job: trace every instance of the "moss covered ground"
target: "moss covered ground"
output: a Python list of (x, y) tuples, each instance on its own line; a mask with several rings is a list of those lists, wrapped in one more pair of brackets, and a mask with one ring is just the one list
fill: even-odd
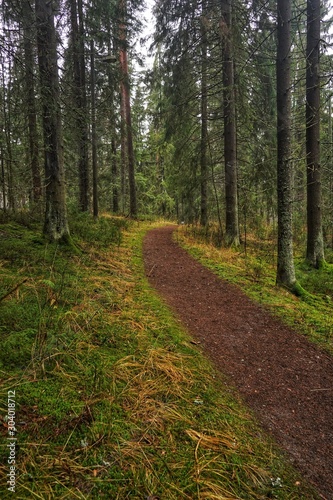
[[(39, 226), (33, 223), (8, 221), (0, 224), (0, 336), (1, 443), (0, 454), (1, 498), (32, 499), (175, 499), (316, 499), (316, 495), (303, 481), (222, 377), (218, 375), (149, 285), (144, 275), (142, 256), (142, 242), (145, 231), (159, 223), (130, 222), (125, 219), (105, 216), (97, 222), (87, 216), (77, 216), (70, 222), (75, 249), (46, 243), (39, 234)], [(245, 274), (240, 271), (239, 256), (231, 253), (228, 259), (229, 279), (250, 281), (258, 296), (266, 293), (260, 280), (264, 279), (268, 287), (275, 289), (260, 260), (255, 267), (247, 261)], [(8, 398), (15, 390), (15, 494), (9, 490), (8, 436), (10, 428)], [(184, 234), (184, 244), (191, 245), (194, 253), (219, 272), (227, 260), (191, 240)], [(319, 334), (327, 343), (330, 336), (327, 327)], [(299, 312), (297, 321), (303, 320), (306, 312)], [(285, 307), (283, 298), (274, 308)], [(296, 308), (292, 298), (289, 307)], [(236, 275), (229, 274), (232, 267)]]

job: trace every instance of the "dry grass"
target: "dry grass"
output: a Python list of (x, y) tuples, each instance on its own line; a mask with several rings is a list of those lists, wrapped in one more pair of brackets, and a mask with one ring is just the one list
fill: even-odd
[[(142, 237), (149, 224), (141, 224), (123, 232), (123, 244), (110, 248), (99, 248), (80, 242), (85, 254), (71, 256), (71, 270), (68, 281), (58, 282), (64, 280), (57, 268), (69, 264), (57, 260), (61, 255), (52, 256), (52, 285), (46, 281), (51, 275), (36, 276), (14, 300), (25, 301), (29, 298), (28, 288), (34, 283), (32, 292), (41, 305), (43, 332), (47, 334), (43, 343), (34, 346), (30, 362), (20, 371), (3, 370), (1, 408), (5, 413), (7, 389), (16, 387), (19, 416), (18, 435), (19, 442), (17, 499), (89, 499), (110, 498), (114, 500), (157, 498), (161, 500), (258, 499), (271, 497), (285, 499), (292, 498), (295, 474), (272, 449), (271, 443), (254, 437), (259, 434), (256, 425), (228, 388), (215, 377), (211, 367), (146, 283), (143, 274), (141, 251)], [(281, 495), (271, 489), (268, 478), (275, 474), (283, 476), (286, 486)], [(2, 447), (3, 465), (0, 469), (1, 482), (5, 484), (7, 469), (5, 462), (6, 452)], [(5, 422), (2, 422), (2, 437), (6, 438)], [(5, 491), (1, 498), (9, 498)]]
[(237, 446), (235, 438), (229, 435), (220, 433), (216, 431), (211, 435), (207, 433), (203, 433), (192, 429), (190, 429), (185, 432), (196, 442), (196, 450), (203, 448), (214, 451), (223, 451), (226, 453), (231, 450), (236, 450)]
[[(283, 288), (276, 286), (276, 239), (268, 238), (263, 241), (250, 234), (247, 237), (247, 251), (242, 247), (237, 249), (231, 248), (217, 248), (211, 243), (196, 235), (191, 228), (180, 227), (175, 237), (191, 254), (219, 276), (238, 286), (254, 300), (266, 306), (285, 323), (299, 329), (300, 333), (308, 335), (311, 340), (318, 344), (333, 354), (333, 321), (331, 317), (331, 306), (333, 294), (332, 281), (332, 266), (327, 264), (322, 270), (311, 270), (304, 261), (303, 257), (295, 257), (296, 276), (300, 284), (307, 290), (301, 299)], [(303, 256), (303, 249), (296, 248), (295, 253)]]

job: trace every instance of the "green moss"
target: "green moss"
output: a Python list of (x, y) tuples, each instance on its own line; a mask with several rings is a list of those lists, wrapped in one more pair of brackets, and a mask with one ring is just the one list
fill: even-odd
[[(1, 226), (4, 261), (0, 272), (4, 277), (3, 294), (25, 276), (27, 281), (0, 303), (3, 325), (0, 334), (5, 350), (2, 360), (1, 405), (5, 412), (8, 388), (14, 388), (16, 392), (19, 443), (17, 496), (21, 498), (96, 498), (141, 499), (153, 495), (169, 499), (223, 496), (251, 499), (268, 498), (316, 498), (316, 494), (304, 485), (295, 485), (299, 477), (232, 390), (214, 370), (145, 279), (142, 258), (142, 242), (149, 223), (130, 224), (122, 219), (97, 223), (85, 216), (73, 225), (73, 240), (84, 251), (79, 255), (64, 246), (41, 243), (36, 230), (22, 226)], [(244, 278), (257, 287), (260, 279), (272, 284), (272, 276), (266, 276), (264, 261), (258, 262), (255, 270), (248, 268)], [(202, 440), (221, 436), (221, 447), (202, 447)], [(273, 488), (270, 477), (283, 477), (283, 488)], [(1, 478), (5, 482), (6, 467), (0, 469)], [(1, 456), (6, 462), (6, 451)]]
[(196, 239), (187, 228), (177, 235), (178, 241), (196, 258), (219, 276), (240, 287), (249, 297), (269, 308), (272, 313), (278, 315), (282, 321), (306, 335), (313, 341), (319, 344), (324, 348), (333, 353), (333, 321), (331, 317), (331, 308), (333, 297), (333, 276), (332, 265), (326, 264), (322, 269), (314, 269), (302, 258), (296, 256), (295, 261), (296, 279), (295, 287), (291, 290), (276, 285), (276, 254), (274, 250), (274, 240), (260, 241), (249, 239), (246, 250), (217, 249), (213, 246)]

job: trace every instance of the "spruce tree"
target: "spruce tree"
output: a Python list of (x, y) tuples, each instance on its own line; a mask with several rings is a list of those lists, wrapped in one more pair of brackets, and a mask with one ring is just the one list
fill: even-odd
[(236, 125), (235, 91), (234, 84), (234, 66), (232, 36), (232, 17), (231, 0), (221, 0), (221, 32), (223, 47), (223, 73), (224, 95), (224, 150), (225, 172), (226, 223), (226, 236), (227, 244), (238, 246), (240, 242), (239, 237), (238, 204), (237, 165), (237, 148)]
[(321, 17), (320, 8), (320, 0), (307, 0), (307, 36), (306, 65), (306, 147), (307, 169), (307, 260), (314, 268), (319, 268), (324, 260), (324, 245), (322, 229), (322, 210), (321, 187), (320, 148), (320, 78), (319, 67), (320, 45), (320, 21)]
[(65, 189), (62, 136), (62, 127), (60, 109), (60, 101), (56, 33), (54, 23), (54, 14), (52, 4), (45, 0), (36, 0), (36, 16), (38, 59), (40, 78), (40, 87), (42, 103), (44, 146), (46, 205), (44, 227), (44, 234), (52, 241), (62, 241), (67, 242), (69, 238), (65, 199)]
[(278, 242), (277, 273), (276, 282), (291, 289), (295, 286), (296, 281), (293, 256), (292, 213), (292, 172), (291, 149), (291, 56), (290, 52), (291, 44), (291, 4), (290, 0), (278, 0), (277, 5), (277, 53), (276, 66), (277, 88), (277, 171), (278, 215)]

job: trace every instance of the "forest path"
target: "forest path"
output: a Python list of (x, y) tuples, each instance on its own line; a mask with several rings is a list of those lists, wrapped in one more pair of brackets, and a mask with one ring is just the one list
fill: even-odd
[(194, 259), (171, 238), (174, 227), (169, 226), (148, 231), (144, 241), (144, 255), (146, 274), (150, 282), (174, 311), (193, 337), (201, 343), (202, 348), (221, 372), (227, 375), (266, 430), (272, 434), (283, 449), (287, 451), (292, 461), (305, 477), (315, 485), (319, 493), (327, 500), (333, 500), (333, 359), (302, 336), (284, 325), (263, 308), (253, 302), (236, 287), (220, 279)]

